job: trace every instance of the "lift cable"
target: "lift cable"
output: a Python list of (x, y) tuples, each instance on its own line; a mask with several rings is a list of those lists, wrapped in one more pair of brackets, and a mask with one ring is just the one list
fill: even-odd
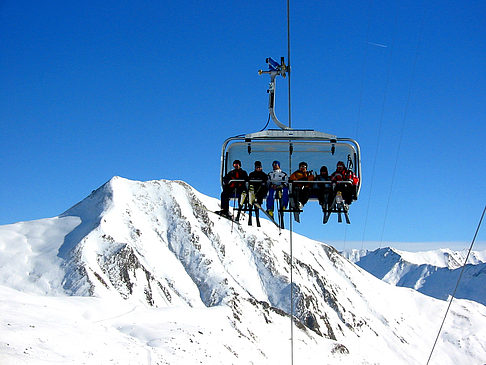
[[(289, 233), (290, 255), (290, 325), (291, 325), (290, 332), (290, 337), (291, 342), (290, 355), (291, 365), (293, 365), (294, 351), (294, 311), (293, 288), (293, 231), (292, 214), (289, 214)], [(290, 0), (287, 0), (287, 50), (288, 84), (288, 126), (290, 129), (292, 125), (291, 122), (291, 58), (290, 35)], [(289, 147), (289, 173), (291, 173), (292, 167), (292, 152)]]
[(458, 279), (455, 288), (451, 297), (446, 311), (433, 346), (426, 364), (428, 365), (431, 359), (434, 350), (438, 340), (444, 324), (450, 308), (461, 280), (463, 274), (469, 257), (472, 250), (474, 244), (485, 214), (486, 210), (486, 205), (485, 205), (475, 233), (470, 246), (467, 255), (465, 259)]
[(290, 299), (291, 313), (290, 317), (291, 323), (291, 364), (293, 364), (294, 351), (293, 346), (294, 348), (294, 323), (293, 325), (294, 317), (294, 311), (293, 288), (293, 233), (293, 229), (292, 214), (289, 214), (289, 230), (290, 252)]
[[(373, 7), (373, 0), (369, 0), (368, 11), (368, 21), (365, 39), (364, 48), (364, 52), (362, 64), (361, 69), (361, 78), (359, 99), (358, 110), (358, 114), (356, 123), (355, 138), (359, 140), (359, 130), (361, 119), (361, 113), (363, 101), (363, 97), (365, 85), (367, 63), (368, 57), (368, 50), (369, 38), (371, 26), (371, 11)], [(345, 229), (343, 243), (343, 252), (346, 248), (347, 236), (347, 226)]]
[(363, 60), (362, 64), (361, 77), (360, 93), (359, 97), (358, 114), (356, 126), (355, 138), (358, 139), (359, 129), (360, 124), (361, 120), (361, 113), (365, 82), (366, 74), (366, 70), (368, 55), (368, 49), (369, 37), (371, 25), (371, 12), (373, 1), (371, 0), (369, 2), (368, 14), (369, 13), (365, 44)]
[(291, 56), (290, 41), (290, 0), (287, 0), (287, 51), (288, 79), (288, 127), (291, 128), (291, 74), (291, 61), (290, 54)]
[(363, 249), (365, 236), (367, 225), (369, 212), (373, 190), (377, 158), (380, 147), (381, 139), (385, 108), (386, 104), (390, 81), (393, 58), (393, 53), (395, 42), (397, 28), (398, 18), (398, 12), (395, 17), (395, 21), (393, 34), (387, 64), (386, 79), (383, 93), (383, 97), (378, 127), (378, 133), (375, 144), (375, 153), (374, 153), (370, 187), (370, 193), (368, 197), (367, 207), (366, 212), (361, 245), (361, 249)]
[(390, 203), (397, 170), (398, 161), (400, 154), (406, 122), (408, 115), (413, 85), (415, 79), (417, 62), (421, 47), (424, 28), (424, 24), (426, 15), (426, 11), (424, 9), (418, 35), (417, 45), (412, 67), (410, 81), (406, 103), (399, 136), (392, 175), (387, 201), (381, 234), (380, 239), (380, 248), (383, 241), (384, 232), (388, 215)]

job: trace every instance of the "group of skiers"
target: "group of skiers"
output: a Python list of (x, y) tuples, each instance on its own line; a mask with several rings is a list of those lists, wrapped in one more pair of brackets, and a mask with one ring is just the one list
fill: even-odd
[(262, 165), (260, 161), (254, 161), (255, 169), (249, 175), (242, 168), (240, 160), (233, 160), (233, 169), (223, 177), (223, 190), (221, 194), (221, 210), (219, 214), (229, 217), (229, 200), (233, 197), (240, 197), (240, 204), (243, 204), (248, 197), (250, 205), (258, 204), (260, 207), (266, 197), (266, 213), (273, 217), (275, 197), (280, 198), (282, 207), (286, 208), (289, 202), (289, 182), (291, 182), (292, 188), (290, 196), (291, 207), (300, 211), (312, 195), (316, 195), (324, 212), (329, 211), (335, 202), (342, 203), (347, 205), (351, 204), (356, 191), (358, 179), (350, 169), (346, 169), (345, 164), (341, 161), (337, 162), (336, 171), (329, 176), (327, 166), (321, 166), (319, 174), (314, 175), (313, 171), (307, 171), (308, 166), (306, 162), (299, 162), (299, 168), (288, 177), (286, 173), (281, 170), (279, 161), (273, 161), (271, 172), (267, 174), (262, 171)]

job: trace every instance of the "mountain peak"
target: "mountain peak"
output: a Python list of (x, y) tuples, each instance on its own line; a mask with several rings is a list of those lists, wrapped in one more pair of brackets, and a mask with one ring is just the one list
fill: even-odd
[[(158, 180), (143, 182), (114, 177), (83, 200), (59, 216), (50, 220), (30, 222), (30, 232), (36, 227), (41, 231), (58, 232), (41, 261), (39, 256), (30, 271), (41, 272), (42, 263), (51, 262), (43, 274), (55, 273), (46, 294), (59, 293), (80, 296), (94, 296), (101, 299), (120, 300), (138, 307), (166, 310), (184, 309), (181, 313), (197, 311), (213, 316), (208, 310), (218, 308), (223, 309), (219, 320), (240, 338), (230, 348), (243, 363), (273, 363), (284, 358), (278, 346), (271, 345), (272, 341), (287, 343), (286, 330), (291, 318), (295, 318), (295, 335), (307, 361), (342, 362), (344, 357), (348, 363), (413, 363), (429, 349), (420, 336), (431, 331), (442, 303), (415, 292), (390, 286), (360, 269), (344, 258), (334, 248), (293, 233), (293, 257), (290, 256), (289, 231), (280, 231), (270, 222), (262, 220), (262, 228), (235, 224), (213, 213), (219, 206), (219, 200), (205, 196), (182, 181)], [(32, 247), (38, 245), (25, 227), (12, 225), (0, 232), (0, 240), (14, 232)], [(481, 331), (473, 333), (467, 329), (447, 334), (457, 343), (484, 335)], [(37, 284), (32, 276), (18, 273), (16, 279), (30, 285), (18, 285), (17, 289), (28, 291)], [(486, 355), (483, 348), (476, 353), (464, 355), (468, 360)], [(5, 256), (15, 262), (16, 253), (5, 249)], [(471, 315), (465, 307), (457, 310), (457, 316)], [(486, 309), (482, 308), (474, 318), (486, 318)], [(389, 248), (382, 251), (389, 256), (397, 255), (395, 250)], [(200, 357), (209, 347), (202, 346), (195, 351)], [(26, 247), (22, 254), (31, 255)]]
[[(421, 252), (408, 252), (386, 247), (374, 250), (357, 252), (353, 251), (344, 252), (343, 255), (359, 266), (385, 282), (398, 286), (409, 287), (436, 298), (446, 300), (452, 293), (467, 255), (467, 251), (453, 251), (449, 249), (443, 249)], [(461, 284), (456, 294), (457, 298), (470, 299), (486, 305), (486, 291), (482, 289), (482, 283), (486, 278), (486, 252), (473, 252), (469, 257), (469, 262), (465, 269)]]

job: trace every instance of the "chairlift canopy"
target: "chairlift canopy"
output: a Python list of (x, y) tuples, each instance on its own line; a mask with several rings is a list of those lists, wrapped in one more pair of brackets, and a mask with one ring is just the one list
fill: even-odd
[(348, 169), (352, 170), (359, 179), (357, 194), (359, 194), (361, 180), (360, 146), (355, 140), (347, 138), (337, 138), (336, 136), (312, 130), (296, 130), (292, 129), (280, 130), (271, 129), (254, 133), (227, 138), (222, 147), (221, 164), (221, 183), (223, 187), (223, 176), (232, 169), (232, 162), (239, 159), (242, 163), (242, 168), (248, 172), (254, 171), (254, 161), (261, 161), (264, 172), (272, 171), (272, 162), (277, 159), (281, 165), (281, 169), (289, 175), (297, 169), (300, 162), (305, 161), (308, 165), (308, 171), (312, 170), (319, 175), (321, 166), (327, 166), (330, 175), (335, 171), (337, 162), (342, 160)]

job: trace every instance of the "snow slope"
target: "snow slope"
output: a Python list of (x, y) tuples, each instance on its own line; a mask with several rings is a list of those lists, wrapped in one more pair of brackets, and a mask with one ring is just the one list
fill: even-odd
[[(463, 265), (467, 255), (467, 251), (453, 251), (448, 249), (411, 253), (387, 247), (371, 251), (365, 251), (352, 250), (341, 253), (346, 257), (368, 272), (390, 284), (414, 289), (429, 296), (445, 300), (453, 293)], [(486, 305), (486, 287), (484, 283), (486, 279), (486, 251), (473, 251), (470, 255), (456, 294), (457, 298), (473, 300)]]
[[(260, 228), (234, 224), (210, 212), (218, 208), (218, 201), (201, 194), (183, 182), (166, 180), (141, 182), (115, 177), (82, 201), (58, 217), (0, 227), (0, 364), (84, 363), (147, 364), (271, 364), (290, 362), (291, 308), (295, 317), (293, 328), (295, 363), (324, 364), (424, 364), (428, 357), (447, 303), (421, 294), (411, 289), (391, 286), (366, 272), (341, 256), (333, 247), (293, 234), (293, 301), (291, 306), (289, 231), (280, 232), (271, 222), (263, 221)], [(486, 306), (466, 300), (457, 300), (454, 304), (432, 360), (436, 364), (483, 364), (486, 358)]]

